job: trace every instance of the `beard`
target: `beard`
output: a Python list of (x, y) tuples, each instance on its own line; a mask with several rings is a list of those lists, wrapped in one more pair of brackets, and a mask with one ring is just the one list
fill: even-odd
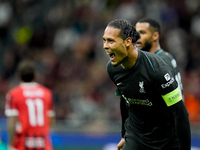
[(141, 48), (141, 50), (146, 51), (148, 52), (151, 48), (152, 46), (153, 45), (149, 42), (147, 42), (143, 45), (145, 46)]

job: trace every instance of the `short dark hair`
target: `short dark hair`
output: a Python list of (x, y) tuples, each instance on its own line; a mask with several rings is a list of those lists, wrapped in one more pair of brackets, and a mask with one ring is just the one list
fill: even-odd
[(24, 60), (20, 62), (17, 69), (17, 72), (20, 77), (22, 81), (26, 82), (30, 82), (34, 80), (35, 76), (35, 65), (33, 61), (29, 60)]
[(156, 31), (157, 33), (158, 31), (160, 35), (160, 26), (159, 22), (151, 18), (143, 18), (141, 19), (137, 22), (142, 23), (146, 22), (150, 24), (150, 28), (151, 26), (154, 30), (154, 33)]
[(123, 19), (116, 19), (112, 21), (106, 26), (111, 26), (113, 27), (121, 30), (120, 34), (120, 38), (121, 36), (123, 40), (127, 39), (128, 37), (132, 38), (132, 43), (134, 43), (140, 38), (140, 34), (136, 31), (135, 27), (127, 20)]

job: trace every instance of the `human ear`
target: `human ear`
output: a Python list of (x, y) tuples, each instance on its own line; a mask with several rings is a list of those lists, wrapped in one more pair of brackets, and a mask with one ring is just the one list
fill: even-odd
[(159, 39), (159, 33), (158, 32), (154, 32), (153, 35), (153, 40), (155, 41)]
[(127, 47), (131, 45), (132, 44), (132, 40), (129, 36), (125, 41), (125, 46)]

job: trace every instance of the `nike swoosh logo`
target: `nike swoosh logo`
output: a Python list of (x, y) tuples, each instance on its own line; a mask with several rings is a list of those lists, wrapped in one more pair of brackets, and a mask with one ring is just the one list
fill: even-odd
[(121, 82), (116, 84), (118, 85), (117, 86), (121, 85), (123, 83)]

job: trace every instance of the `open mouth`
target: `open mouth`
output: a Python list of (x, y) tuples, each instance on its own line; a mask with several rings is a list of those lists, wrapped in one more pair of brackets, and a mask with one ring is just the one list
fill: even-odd
[(137, 48), (140, 48), (141, 47), (141, 43), (139, 42), (137, 42), (136, 45)]
[(113, 61), (115, 58), (115, 54), (113, 53), (107, 53), (109, 56), (111, 61)]

